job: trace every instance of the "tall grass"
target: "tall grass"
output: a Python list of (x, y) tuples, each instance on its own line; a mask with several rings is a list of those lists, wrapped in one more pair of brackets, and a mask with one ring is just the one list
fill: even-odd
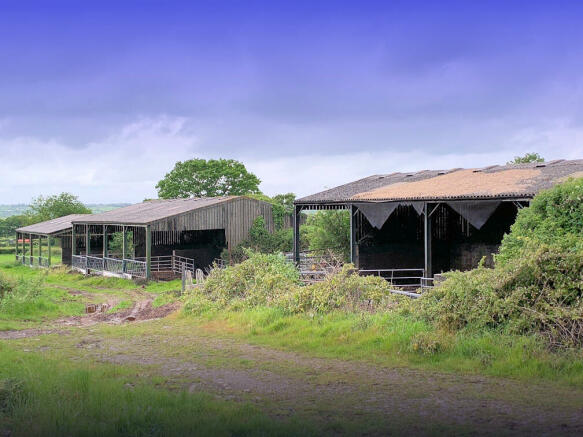
[(317, 356), (346, 359), (363, 360), (386, 366), (405, 366), (451, 372), (458, 372), (515, 378), (519, 379), (556, 381), (566, 385), (583, 386), (583, 354), (580, 350), (550, 351), (542, 339), (535, 335), (517, 335), (498, 329), (472, 331), (468, 329), (453, 333), (436, 329), (430, 324), (404, 311), (394, 311), (378, 313), (353, 313), (340, 311), (324, 314), (289, 314), (280, 309), (271, 307), (257, 307), (237, 310), (212, 310), (197, 316), (195, 321), (206, 329), (234, 335), (249, 341), (278, 348), (303, 352)]
[(136, 369), (107, 365), (84, 365), (53, 361), (30, 353), (25, 354), (0, 344), (0, 433), (7, 432), (14, 436), (181, 436), (189, 435), (238, 436), (304, 435), (311, 434), (307, 424), (273, 421), (248, 404), (229, 403), (216, 400), (204, 393), (172, 392), (162, 388), (156, 388), (149, 382), (136, 376)]

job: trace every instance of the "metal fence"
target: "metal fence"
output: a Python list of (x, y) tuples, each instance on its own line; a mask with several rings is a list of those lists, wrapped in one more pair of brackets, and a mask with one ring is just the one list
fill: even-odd
[(24, 265), (32, 267), (39, 267), (46, 268), (50, 267), (48, 257), (29, 256), (25, 255), (16, 255), (16, 261)]
[(408, 269), (362, 269), (358, 271), (362, 275), (370, 275), (382, 277), (388, 281), (393, 285), (397, 287), (409, 290), (413, 289), (414, 290), (420, 289), (422, 290), (433, 287), (433, 278), (426, 278), (424, 275), (424, 268), (410, 268)]
[[(108, 257), (104, 258), (100, 257), (80, 255), (74, 255), (72, 258), (72, 267), (85, 273), (92, 272), (106, 272), (121, 276), (127, 275), (131, 277), (144, 278), (147, 276), (147, 265), (145, 257), (133, 259), (120, 259)], [(187, 270), (193, 272), (195, 271), (195, 262), (193, 259), (172, 255), (167, 256), (159, 256), (151, 258), (151, 272), (170, 272), (176, 274), (181, 274)]]

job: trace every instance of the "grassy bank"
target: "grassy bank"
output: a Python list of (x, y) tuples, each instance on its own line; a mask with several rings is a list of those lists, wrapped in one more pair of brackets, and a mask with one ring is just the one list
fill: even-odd
[(394, 312), (373, 314), (337, 312), (320, 315), (289, 315), (275, 308), (262, 307), (235, 311), (212, 311), (196, 316), (188, 316), (192, 321), (208, 330), (245, 339), (252, 342), (282, 349), (304, 352), (316, 356), (354, 360), (362, 360), (389, 367), (402, 366), (450, 372), (457, 372), (523, 379), (553, 381), (569, 385), (583, 387), (583, 355), (580, 350), (550, 351), (540, 339), (533, 335), (515, 335), (496, 330), (473, 332), (467, 330), (454, 334), (435, 330), (432, 326), (409, 315)]
[(10, 289), (0, 301), (0, 331), (40, 326), (57, 318), (84, 314), (86, 303), (101, 303), (109, 297), (117, 297), (121, 300), (119, 309), (131, 306), (131, 301), (128, 301), (128, 294), (145, 292), (157, 294), (155, 306), (176, 299), (176, 293), (181, 287), (180, 281), (157, 283), (151, 283), (145, 286), (140, 286), (130, 280), (97, 276), (86, 277), (63, 269), (36, 269), (16, 264), (12, 255), (0, 255), (0, 281), (7, 283)]

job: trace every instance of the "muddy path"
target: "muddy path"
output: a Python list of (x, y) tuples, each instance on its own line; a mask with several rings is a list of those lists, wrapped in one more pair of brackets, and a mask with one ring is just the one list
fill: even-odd
[[(129, 308), (115, 310), (116, 306), (122, 301), (122, 297), (115, 295), (104, 295), (105, 301), (95, 305), (96, 311), (79, 316), (73, 316), (55, 320), (48, 323), (42, 329), (36, 328), (18, 330), (0, 331), (0, 340), (18, 339), (58, 333), (67, 335), (68, 331), (64, 328), (86, 327), (98, 324), (119, 324), (143, 320), (148, 320), (166, 317), (169, 314), (178, 310), (180, 306), (178, 302), (168, 304), (157, 307), (152, 306), (156, 295), (138, 290), (125, 290), (124, 300), (131, 300), (133, 305)], [(92, 300), (96, 297), (95, 293), (63, 287), (59, 287), (74, 295), (82, 295)]]

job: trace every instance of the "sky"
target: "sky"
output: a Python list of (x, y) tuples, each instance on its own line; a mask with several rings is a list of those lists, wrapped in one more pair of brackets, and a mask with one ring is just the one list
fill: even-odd
[(373, 174), (441, 168), (474, 167), (501, 164), (527, 152), (538, 152), (547, 159), (583, 159), (583, 2), (441, 1), (208, 1), (102, 1), (0, 1), (0, 204), (29, 202), (34, 196), (71, 192), (87, 203), (137, 202), (156, 196), (155, 184), (179, 161), (195, 158), (233, 158), (241, 161), (262, 180), (260, 190), (269, 195), (291, 191), (302, 196)]

